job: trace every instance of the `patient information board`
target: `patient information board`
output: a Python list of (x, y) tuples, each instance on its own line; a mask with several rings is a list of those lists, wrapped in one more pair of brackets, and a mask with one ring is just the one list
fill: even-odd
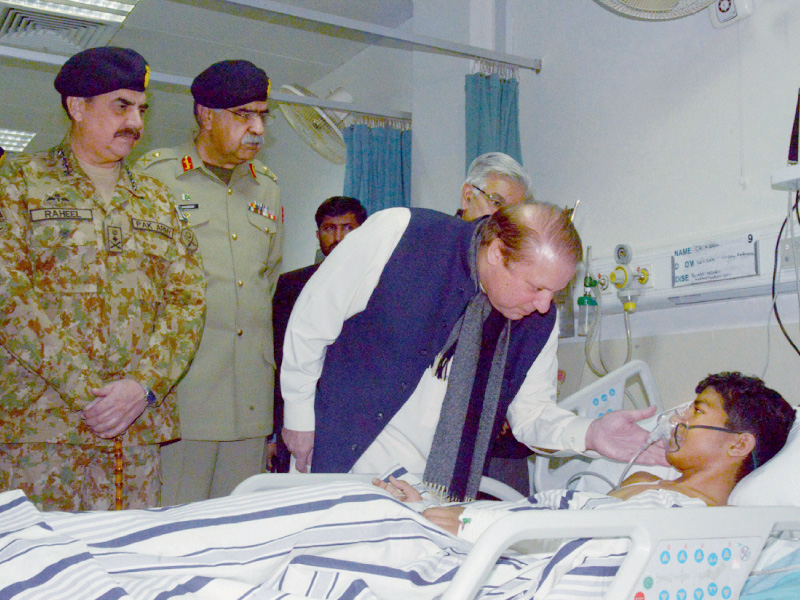
[(671, 257), (673, 270), (672, 287), (676, 288), (701, 283), (741, 278), (758, 274), (758, 242), (753, 234), (744, 234), (732, 237), (699, 243), (688, 244), (674, 249)]

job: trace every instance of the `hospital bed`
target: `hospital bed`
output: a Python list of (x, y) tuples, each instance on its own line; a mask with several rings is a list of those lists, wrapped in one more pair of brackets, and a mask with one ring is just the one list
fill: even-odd
[[(629, 538), (631, 547), (604, 598), (611, 600), (629, 599), (636, 600), (736, 600), (747, 578), (756, 566), (766, 543), (777, 536), (789, 539), (769, 560), (783, 558), (795, 548), (800, 550), (800, 479), (797, 466), (800, 462), (800, 417), (784, 449), (769, 463), (753, 472), (738, 485), (731, 497), (731, 507), (615, 511), (557, 511), (527, 512), (504, 517), (481, 536), (441, 600), (470, 600), (501, 555), (516, 544), (528, 540), (583, 538)], [(559, 403), (583, 416), (598, 417), (608, 411), (622, 408), (626, 388), (636, 382), (648, 403), (663, 409), (653, 377), (645, 363), (633, 361)], [(602, 474), (607, 478), (618, 477), (625, 465), (604, 459), (588, 461), (582, 456), (565, 462), (566, 452), (537, 455), (532, 476), (537, 491), (570, 486), (606, 493), (608, 488), (601, 478), (578, 475), (583, 471)], [(259, 475), (244, 481), (233, 494), (298, 484), (307, 485), (342, 479), (343, 474), (310, 475)], [(514, 500), (522, 495), (499, 482), (484, 478), (480, 489), (502, 500)], [(371, 481), (372, 475), (344, 475), (355, 480)], [(783, 598), (800, 598), (799, 588)], [(551, 458), (560, 458), (558, 467), (550, 467)]]
[[(609, 599), (672, 600), (737, 599), (748, 576), (759, 563), (759, 556), (768, 540), (779, 535), (787, 539), (761, 567), (800, 550), (800, 418), (799, 414), (785, 447), (768, 463), (739, 482), (728, 502), (735, 506), (620, 512), (583, 512), (563, 511), (509, 516), (497, 522), (478, 541), (442, 600), (463, 600), (472, 598), (480, 582), (502, 552), (521, 540), (578, 537), (629, 537), (630, 547), (626, 557), (605, 597)], [(625, 388), (637, 378), (648, 404), (664, 410), (654, 379), (647, 365), (641, 361), (632, 361), (569, 397), (558, 404), (583, 416), (600, 417), (605, 411), (622, 409)], [(601, 475), (616, 482), (625, 465), (605, 459), (587, 461), (583, 456), (564, 461), (570, 453), (537, 453), (531, 479), (536, 490), (569, 487), (606, 493), (609, 489)], [(800, 586), (791, 590), (769, 594), (765, 598), (800, 598)], [(655, 425), (654, 417), (643, 424), (647, 428)]]
[[(563, 600), (604, 597), (611, 600), (736, 600), (747, 577), (744, 600), (771, 600), (800, 598), (800, 510), (800, 424), (798, 420), (782, 452), (739, 482), (730, 498), (733, 507), (648, 509), (630, 508), (630, 502), (590, 511), (542, 511), (528, 504), (492, 524), (474, 544), (451, 536), (372, 485), (362, 485), (370, 476), (332, 475), (261, 475), (243, 482), (230, 497), (162, 509), (79, 513), (39, 513), (20, 490), (0, 492), (0, 599), (68, 598), (78, 600), (111, 597), (151, 600), (155, 598), (234, 599), (262, 597), (415, 599), (468, 600), (480, 589), (481, 598), (527, 599), (530, 582), (553, 585), (534, 597)], [(544, 539), (570, 540), (557, 551), (522, 549), (523, 540)], [(486, 480), (481, 488), (508, 501), (520, 495)], [(576, 552), (561, 561), (565, 547), (601, 548), (603, 555)], [(299, 485), (314, 486), (302, 491), (278, 489), (274, 494), (247, 494), (259, 490)], [(601, 587), (589, 587), (597, 564), (606, 571), (599, 576)], [(780, 572), (756, 576), (751, 573), (776, 564)], [(552, 492), (556, 506), (574, 492)], [(346, 483), (314, 485), (345, 477)], [(406, 585), (409, 593), (398, 594), (397, 585)], [(333, 594), (316, 588), (338, 586)], [(364, 596), (350, 592), (365, 588)]]

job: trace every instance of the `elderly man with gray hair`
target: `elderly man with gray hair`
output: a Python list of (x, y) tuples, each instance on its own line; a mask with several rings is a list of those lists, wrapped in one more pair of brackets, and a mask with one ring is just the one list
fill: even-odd
[(457, 214), (465, 221), (471, 221), (483, 216), (491, 215), (504, 206), (510, 206), (532, 201), (534, 194), (530, 178), (521, 165), (509, 155), (499, 152), (491, 152), (479, 156), (471, 163), (462, 187), (461, 206)]

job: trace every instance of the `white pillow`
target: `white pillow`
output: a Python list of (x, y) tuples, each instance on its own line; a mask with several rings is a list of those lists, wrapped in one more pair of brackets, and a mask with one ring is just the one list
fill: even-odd
[(800, 459), (800, 407), (796, 407), (796, 419), (784, 447), (769, 461), (764, 465), (757, 468), (737, 483), (728, 500), (728, 504), (739, 506), (800, 506), (800, 475), (799, 471)]

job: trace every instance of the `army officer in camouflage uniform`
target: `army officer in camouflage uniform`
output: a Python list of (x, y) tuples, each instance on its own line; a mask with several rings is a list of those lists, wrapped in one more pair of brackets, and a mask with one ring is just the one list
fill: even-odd
[(143, 58), (133, 50), (109, 47), (86, 50), (67, 60), (54, 81), (72, 125), (62, 145), (42, 153), (9, 160), (0, 173), (0, 489), (22, 488), (29, 498), (45, 509), (84, 510), (111, 508), (115, 499), (115, 439), (122, 442), (123, 507), (130, 508), (159, 505), (159, 444), (178, 437), (177, 407), (172, 389), (194, 355), (202, 331), (205, 282), (196, 240), (180, 217), (168, 188), (151, 177), (131, 172), (123, 161), (141, 135), (149, 70)]
[(178, 387), (182, 441), (162, 447), (165, 504), (171, 504), (227, 495), (244, 478), (263, 471), (266, 438), (272, 431), (272, 408), (274, 369), (271, 310), (271, 298), (279, 272), (283, 223), (279, 188), (271, 171), (254, 157), (262, 145), (268, 110), (269, 79), (264, 71), (246, 60), (226, 60), (210, 66), (193, 80), (194, 113), (200, 133), (180, 147), (152, 151), (140, 159), (138, 166), (170, 186), (198, 239), (208, 280), (208, 312), (201, 344), (189, 372)]

